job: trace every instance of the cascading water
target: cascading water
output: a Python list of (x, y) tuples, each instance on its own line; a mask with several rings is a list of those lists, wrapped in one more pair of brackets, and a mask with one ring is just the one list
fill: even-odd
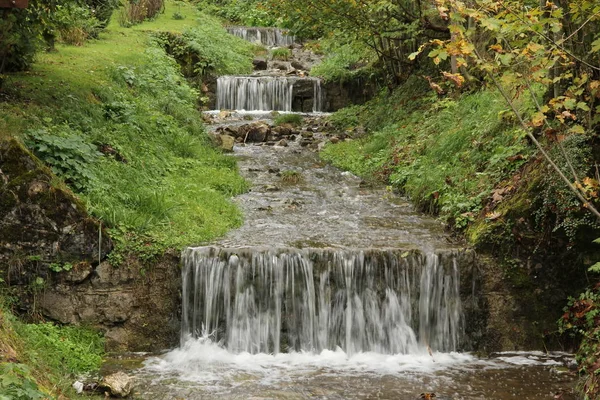
[(293, 111), (294, 88), (307, 82), (312, 86), (313, 112), (321, 112), (323, 105), (323, 95), (319, 79), (313, 78), (307, 78), (272, 76), (257, 77), (251, 76), (220, 76), (217, 81), (217, 109), (223, 109), (253, 111), (281, 111), (288, 112)]
[(296, 42), (295, 36), (285, 34), (281, 29), (275, 28), (244, 27), (240, 26), (230, 26), (226, 28), (229, 33), (248, 41), (270, 47), (277, 47), (290, 46)]
[(209, 337), (216, 342), (220, 342), (232, 353), (320, 352), (326, 349), (335, 350), (338, 346), (348, 354), (371, 352), (383, 354), (410, 354), (422, 352), (427, 346), (436, 351), (453, 351), (457, 349), (461, 332), (461, 304), (459, 296), (459, 271), (452, 255), (424, 255), (418, 252), (371, 250), (359, 251), (324, 249), (221, 249), (212, 247), (188, 248), (184, 254), (183, 288), (182, 343), (192, 338)]

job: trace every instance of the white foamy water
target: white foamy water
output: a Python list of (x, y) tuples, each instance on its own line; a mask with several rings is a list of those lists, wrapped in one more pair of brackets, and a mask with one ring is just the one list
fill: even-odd
[(547, 354), (536, 352), (503, 353), (494, 358), (480, 359), (469, 353), (450, 352), (446, 353), (384, 354), (365, 352), (349, 355), (339, 348), (318, 353), (300, 352), (269, 354), (232, 353), (207, 338), (188, 339), (183, 346), (162, 356), (148, 359), (144, 368), (137, 373), (144, 382), (139, 393), (143, 398), (164, 399), (340, 399), (416, 399), (421, 392), (436, 392), (439, 399), (551, 399), (574, 379), (570, 376), (556, 376), (551, 366), (563, 365), (572, 358), (564, 353)]

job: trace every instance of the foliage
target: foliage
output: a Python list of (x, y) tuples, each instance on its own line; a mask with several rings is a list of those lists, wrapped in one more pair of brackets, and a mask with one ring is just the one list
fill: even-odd
[(320, 77), (329, 82), (339, 82), (350, 81), (362, 77), (370, 77), (374, 74), (373, 65), (377, 58), (376, 53), (362, 42), (349, 40), (342, 34), (338, 32), (321, 41), (321, 46), (326, 55), (322, 63), (315, 65), (311, 70), (311, 75)]
[(232, 24), (237, 24), (247, 26), (274, 26), (276, 21), (266, 8), (263, 1), (259, 0), (203, 0), (198, 2), (198, 8), (206, 13), (217, 16)]
[(281, 114), (276, 117), (274, 121), (275, 125), (292, 124), (290, 125), (298, 126), (302, 124), (303, 120), (303, 119), (302, 115), (298, 114), (288, 113), (290, 114)]
[(53, 16), (55, 22), (55, 28), (61, 41), (66, 44), (82, 46), (89, 37), (96, 38), (104, 23), (93, 17), (93, 10), (87, 5), (81, 5), (75, 2), (57, 6)]
[(65, 42), (80, 45), (87, 37), (96, 37), (99, 31), (106, 26), (114, 8), (117, 4), (117, 0), (82, 0), (78, 1), (62, 0), (30, 0), (27, 9), (0, 9), (0, 75), (6, 72), (24, 70), (31, 67), (36, 52), (46, 45), (52, 49), (56, 34), (60, 35)]
[[(538, 195), (538, 200), (540, 204), (535, 213), (536, 220), (539, 226), (548, 226), (554, 231), (563, 230), (569, 240), (569, 247), (575, 244), (578, 238), (578, 233), (586, 229), (600, 229), (600, 223), (588, 212), (580, 207), (580, 201), (565, 184), (558, 179), (550, 170), (543, 178), (542, 189)], [(568, 169), (567, 158), (578, 175), (583, 176), (587, 175), (591, 166), (593, 165), (591, 148), (589, 144), (590, 138), (585, 135), (573, 135), (566, 138), (562, 143), (562, 150), (557, 147), (553, 148), (550, 154), (559, 166), (564, 169)], [(588, 178), (589, 183), (593, 185), (593, 181)]]
[(252, 69), (253, 45), (239, 38), (229, 35), (216, 19), (207, 15), (202, 15), (202, 23), (187, 29), (181, 34), (175, 34), (168, 32), (157, 32), (156, 36), (159, 42), (182, 66), (182, 72), (188, 77), (203, 77), (209, 75), (221, 75), (249, 73)]
[(34, 379), (28, 366), (20, 363), (0, 363), (0, 400), (31, 400), (47, 398), (46, 394), (42, 392)]
[(429, 3), (416, 0), (404, 0), (400, 1), (386, 0), (367, 1), (363, 0), (335, 0), (331, 1), (309, 0), (272, 0), (267, 2), (270, 11), (279, 18), (283, 26), (291, 29), (293, 33), (306, 38), (326, 37), (335, 31), (348, 42), (359, 42), (364, 47), (370, 48), (379, 60), (380, 68), (385, 71), (390, 81), (397, 82), (411, 70), (412, 65), (407, 56), (418, 48), (420, 44), (432, 38), (445, 38), (449, 36), (448, 24), (439, 18)]
[[(68, 125), (64, 124), (40, 129), (33, 129), (28, 132), (28, 138), (27, 145), (34, 150), (34, 153), (51, 167), (54, 173), (60, 176), (70, 185), (75, 189), (79, 191), (84, 191), (95, 177), (92, 166), (102, 154), (98, 151), (94, 145), (87, 142), (81, 133), (73, 130)], [(49, 118), (47, 122), (52, 122)]]
[(574, 337), (581, 339), (581, 344), (577, 353), (576, 358), (580, 373), (584, 374), (585, 380), (581, 389), (584, 395), (584, 399), (597, 399), (600, 395), (600, 381), (599, 377), (600, 367), (598, 360), (600, 357), (600, 291), (597, 284), (595, 288), (589, 289), (582, 293), (576, 298), (570, 297), (566, 306), (563, 315), (558, 322), (560, 333), (567, 333)]
[[(600, 213), (594, 204), (595, 199), (582, 189), (581, 178), (566, 161), (568, 168), (560, 168), (548, 154), (534, 133), (534, 129), (544, 129), (546, 135), (555, 140), (560, 149), (565, 136), (581, 134), (599, 125), (600, 119), (596, 114), (595, 99), (600, 86), (600, 69), (597, 65), (600, 58), (600, 48), (593, 46), (599, 38), (597, 29), (600, 25), (600, 4), (586, 0), (571, 3), (560, 7), (550, 2), (526, 5), (519, 1), (491, 1), (482, 6), (472, 7), (468, 4), (452, 0), (443, 0), (436, 3), (439, 15), (449, 21), (452, 37), (446, 41), (436, 40), (429, 43), (433, 48), (428, 55), (436, 65), (447, 59), (451, 59), (452, 72), (442, 71), (442, 75), (459, 88), (468, 77), (465, 67), (470, 67), (485, 75), (500, 92), (529, 139), (533, 142), (558, 175), (580, 201), (580, 208), (590, 210), (600, 221)], [(528, 93), (536, 106), (536, 112), (526, 115), (514, 105), (513, 98), (521, 93)], [(541, 102), (533, 88), (537, 83), (548, 88), (547, 103)], [(569, 39), (582, 33), (583, 46)], [(423, 50), (423, 46), (414, 55)]]

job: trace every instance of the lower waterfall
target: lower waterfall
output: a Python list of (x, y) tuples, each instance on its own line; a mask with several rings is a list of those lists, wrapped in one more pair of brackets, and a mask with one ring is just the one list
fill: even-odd
[(222, 249), (214, 247), (201, 247), (184, 250), (182, 329), (182, 346), (189, 338), (208, 337), (233, 353), (268, 353), (333, 350), (339, 347), (347, 353), (370, 352), (385, 354), (412, 354), (429, 348), (435, 351), (453, 351), (458, 348), (462, 329), (461, 301), (459, 295), (459, 272), (456, 260), (451, 254), (424, 254), (415, 251), (405, 252), (393, 250), (282, 249)]

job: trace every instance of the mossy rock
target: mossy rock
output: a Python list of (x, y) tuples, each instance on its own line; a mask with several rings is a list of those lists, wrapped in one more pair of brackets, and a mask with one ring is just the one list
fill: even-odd
[[(89, 216), (82, 202), (38, 159), (15, 138), (0, 141), (0, 263), (9, 267), (0, 271), (0, 275), (7, 281), (13, 283), (28, 283), (34, 275), (44, 277), (48, 274), (43, 267), (55, 263), (92, 263), (105, 256), (112, 249), (112, 244), (107, 233), (98, 221)], [(19, 270), (18, 276), (8, 276), (16, 265)], [(99, 235), (103, 238), (99, 245)]]

